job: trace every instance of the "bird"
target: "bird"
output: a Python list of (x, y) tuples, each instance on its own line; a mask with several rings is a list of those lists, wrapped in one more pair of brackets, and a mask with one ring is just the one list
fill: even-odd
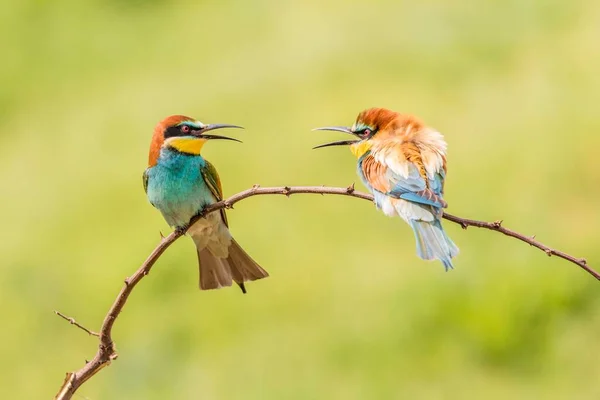
[(245, 252), (231, 235), (226, 214), (224, 209), (210, 213), (189, 226), (190, 219), (199, 214), (208, 206), (224, 199), (220, 178), (214, 166), (200, 154), (205, 142), (220, 139), (241, 142), (230, 137), (208, 134), (212, 130), (227, 128), (243, 128), (237, 125), (223, 124), (205, 124), (195, 119), (182, 115), (173, 115), (163, 119), (156, 125), (151, 142), (147, 168), (143, 174), (143, 185), (149, 202), (160, 211), (167, 223), (181, 233), (187, 233), (195, 243), (198, 257), (200, 277), (199, 284), (201, 290), (217, 289), (231, 286), (233, 281), (246, 293), (244, 282), (268, 277), (268, 273)]
[(352, 127), (330, 126), (313, 129), (343, 132), (352, 135), (353, 139), (333, 142), (313, 147), (318, 148), (347, 145), (358, 160), (357, 171), (360, 179), (372, 194), (376, 207), (388, 216), (399, 216), (411, 226), (416, 240), (416, 250), (419, 257), (425, 260), (439, 259), (447, 271), (453, 268), (452, 260), (460, 251), (443, 229), (441, 222), (443, 211), (447, 204), (443, 197), (447, 168), (446, 160), (447, 144), (442, 134), (426, 125), (415, 116), (404, 114), (383, 108), (371, 108), (360, 112)]

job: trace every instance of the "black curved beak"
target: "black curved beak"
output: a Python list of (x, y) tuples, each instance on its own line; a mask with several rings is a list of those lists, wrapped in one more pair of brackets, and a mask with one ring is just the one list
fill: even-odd
[(213, 130), (227, 128), (233, 128), (244, 129), (243, 127), (235, 125), (227, 124), (207, 124), (203, 128), (199, 130), (197, 136), (201, 138), (208, 139), (213, 140), (211, 139), (216, 139), (229, 140), (238, 142), (242, 143), (243, 142), (237, 139), (219, 135), (208, 135), (204, 133)]
[[(314, 128), (313, 131), (323, 130), (330, 131), (334, 131), (341, 132), (354, 135), (356, 134), (348, 127), (338, 126), (329, 126), (331, 127), (326, 127)], [(355, 139), (353, 140), (347, 140), (332, 142), (313, 147), (313, 149), (323, 148), (324, 147), (335, 146), (350, 145), (361, 140)]]

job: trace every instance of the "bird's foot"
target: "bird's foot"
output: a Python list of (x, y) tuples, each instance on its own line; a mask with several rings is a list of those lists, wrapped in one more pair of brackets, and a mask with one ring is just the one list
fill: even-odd
[(180, 226), (175, 228), (175, 233), (180, 236), (185, 234), (187, 231), (189, 227), (189, 224), (184, 224), (186, 225)]

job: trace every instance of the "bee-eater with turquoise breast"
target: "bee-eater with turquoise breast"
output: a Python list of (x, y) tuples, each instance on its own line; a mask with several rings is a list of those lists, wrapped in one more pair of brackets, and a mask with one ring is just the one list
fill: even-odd
[[(162, 120), (155, 128), (150, 148), (148, 166), (143, 175), (144, 188), (150, 203), (160, 211), (168, 224), (175, 229), (182, 230), (187, 229), (190, 219), (202, 212), (205, 207), (223, 199), (222, 188), (219, 176), (214, 166), (201, 156), (201, 150), (206, 141), (220, 139), (239, 141), (228, 137), (208, 134), (212, 130), (224, 128), (242, 128), (238, 126), (225, 124), (205, 124), (192, 118), (180, 115), (173, 115)], [(244, 282), (268, 277), (268, 273), (257, 264), (239, 245), (232, 237), (229, 230), (225, 212), (222, 208), (219, 212), (213, 212), (198, 220), (187, 231), (196, 245), (200, 272), (200, 288), (204, 290), (230, 286), (234, 280), (246, 294)]]
[(417, 253), (424, 260), (440, 259), (446, 270), (453, 268), (452, 260), (458, 253), (458, 248), (443, 230), (441, 223), (442, 211), (448, 205), (443, 198), (446, 171), (446, 153), (447, 145), (442, 135), (413, 116), (402, 114), (382, 108), (371, 108), (360, 113), (352, 127), (324, 127), (315, 129), (338, 131), (353, 135), (355, 139), (335, 142), (322, 145), (314, 148), (342, 145), (349, 145), (352, 152), (358, 159), (358, 174), (363, 182), (373, 195), (376, 206), (389, 216), (400, 216), (412, 227), (416, 239)]

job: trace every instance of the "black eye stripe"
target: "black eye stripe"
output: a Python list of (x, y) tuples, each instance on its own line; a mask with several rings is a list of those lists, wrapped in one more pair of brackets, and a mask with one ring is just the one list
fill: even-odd
[(165, 130), (164, 135), (165, 139), (172, 137), (180, 136), (181, 134), (181, 133), (178, 126), (171, 126)]
[[(189, 134), (194, 128), (188, 125), (183, 124), (179, 125), (171, 126), (165, 130), (164, 134), (164, 138), (166, 139), (172, 137), (182, 136), (189, 135)], [(185, 132), (183, 127), (187, 127), (188, 129), (186, 133), (186, 130)]]

